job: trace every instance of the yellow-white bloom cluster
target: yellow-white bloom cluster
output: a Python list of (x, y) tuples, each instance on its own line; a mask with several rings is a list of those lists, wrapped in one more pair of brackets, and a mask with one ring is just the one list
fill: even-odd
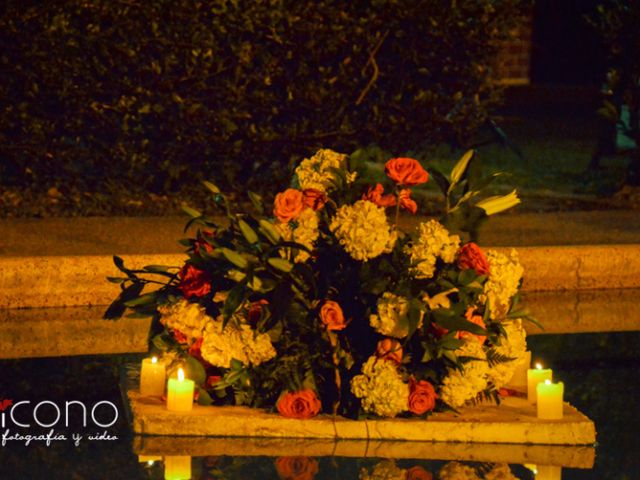
[(332, 170), (333, 168), (345, 170), (348, 182), (355, 180), (355, 173), (351, 174), (347, 173), (347, 155), (338, 153), (329, 149), (321, 149), (309, 159), (304, 159), (295, 170), (299, 185), (301, 190), (314, 189), (325, 193), (330, 190), (335, 179), (335, 174)]
[(407, 477), (407, 471), (397, 466), (394, 460), (385, 459), (375, 465), (371, 472), (366, 468), (362, 468), (359, 475), (359, 480), (405, 480)]
[(201, 350), (202, 357), (212, 365), (225, 368), (230, 368), (232, 358), (238, 360), (245, 365), (256, 366), (276, 356), (276, 351), (271, 342), (269, 335), (254, 331), (249, 325), (234, 322), (233, 319), (223, 328), (222, 316), (208, 324), (205, 330)]
[(419, 236), (417, 240), (407, 251), (410, 257), (411, 263), (415, 266), (412, 270), (413, 275), (417, 278), (430, 278), (434, 275), (437, 258), (441, 258), (445, 263), (451, 263), (455, 261), (455, 257), (460, 245), (460, 237), (457, 235), (450, 235), (447, 229), (436, 220), (432, 219), (427, 222), (421, 223), (419, 229)]
[(405, 338), (408, 334), (408, 322), (407, 315), (409, 308), (409, 301), (404, 297), (396, 295), (390, 292), (386, 292), (377, 300), (377, 314), (370, 315), (370, 325), (379, 333), (383, 335), (399, 338)]
[(366, 200), (360, 200), (352, 205), (345, 205), (339, 208), (331, 222), (329, 227), (349, 255), (356, 260), (365, 261), (391, 251), (397, 239), (397, 234), (388, 223), (384, 208)]
[(484, 480), (517, 480), (518, 478), (512, 472), (508, 464), (504, 463), (495, 464), (491, 470), (484, 475)]
[(473, 468), (456, 461), (453, 461), (448, 463), (440, 469), (438, 476), (440, 480), (481, 480), (481, 479)]
[(189, 303), (186, 299), (182, 299), (177, 302), (169, 305), (164, 305), (158, 308), (161, 315), (161, 321), (168, 330), (177, 330), (186, 336), (191, 340), (197, 339), (201, 337), (207, 323), (213, 319), (205, 313), (205, 309), (197, 303)]
[(511, 380), (517, 364), (524, 360), (527, 346), (526, 343), (526, 332), (520, 319), (502, 323), (506, 333), (507, 337), (501, 337), (502, 343), (493, 348), (499, 354), (507, 357), (514, 358), (514, 360), (497, 364), (490, 368), (488, 376), (497, 390), (507, 384)]
[[(310, 208), (305, 208), (294, 222), (284, 223), (278, 222), (275, 226), (280, 232), (284, 240), (298, 243), (305, 246), (310, 250), (313, 250), (315, 242), (319, 235), (319, 220), (317, 212)], [(304, 262), (310, 257), (308, 252), (301, 250), (295, 250), (296, 254), (293, 260), (298, 263)], [(281, 253), (285, 257), (288, 252), (282, 248)]]
[(511, 299), (518, 291), (519, 283), (522, 277), (524, 270), (519, 262), (518, 255), (515, 249), (512, 249), (508, 256), (492, 250), (488, 251), (486, 254), (490, 267), (489, 277), (484, 286), (484, 293), (481, 297), (481, 301), (489, 301), (490, 318), (495, 320), (504, 318), (510, 309)]
[(464, 363), (462, 371), (451, 369), (448, 375), (444, 378), (440, 392), (440, 398), (446, 403), (452, 407), (457, 408), (463, 405), (468, 401), (474, 398), (488, 386), (487, 377), (489, 370), (485, 352), (482, 346), (474, 339), (469, 339), (464, 345), (454, 352), (459, 357), (472, 357), (475, 359)]
[(351, 381), (351, 391), (358, 398), (362, 399), (361, 405), (366, 412), (371, 412), (382, 417), (394, 417), (398, 414), (408, 409), (409, 385), (403, 382), (394, 363), (371, 356), (362, 367), (362, 374), (354, 377)]

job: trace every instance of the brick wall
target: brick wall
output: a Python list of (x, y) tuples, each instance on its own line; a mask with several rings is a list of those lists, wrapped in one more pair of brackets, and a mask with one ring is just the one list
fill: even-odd
[(531, 53), (532, 47), (532, 24), (533, 18), (531, 14), (522, 18), (520, 25), (513, 30), (511, 39), (502, 43), (497, 59), (496, 70), (500, 83), (507, 85), (528, 85), (530, 81)]

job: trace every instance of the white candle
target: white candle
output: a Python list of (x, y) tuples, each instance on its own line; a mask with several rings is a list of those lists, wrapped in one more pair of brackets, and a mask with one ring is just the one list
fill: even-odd
[(550, 381), (552, 380), (545, 380), (547, 381), (537, 384), (537, 417), (541, 419), (559, 419), (563, 418), (563, 398), (564, 386), (562, 382), (555, 384)]
[(536, 389), (538, 384), (547, 380), (551, 380), (552, 376), (552, 369), (543, 369), (541, 364), (537, 363), (535, 369), (527, 369), (527, 386), (528, 384), (527, 393), (528, 401), (531, 403), (536, 403), (536, 399), (537, 391)]
[(165, 472), (164, 474), (165, 480), (187, 480), (191, 479), (191, 456), (168, 456), (164, 458)]
[(531, 351), (526, 351), (524, 356), (516, 365), (512, 377), (508, 383), (507, 388), (523, 392), (527, 389), (528, 383), (527, 371), (530, 367), (531, 363)]
[(558, 466), (540, 465), (536, 467), (536, 471), (535, 480), (561, 480), (562, 474), (562, 467)]
[(148, 358), (143, 359), (140, 375), (140, 394), (144, 396), (162, 396), (164, 393), (166, 378), (166, 369), (164, 364), (157, 361), (159, 360), (155, 356), (150, 359)]
[(170, 378), (168, 382), (167, 395), (167, 409), (171, 411), (180, 412), (187, 412), (191, 410), (193, 405), (193, 401), (195, 384), (193, 380), (185, 379), (183, 368), (178, 368), (178, 379)]

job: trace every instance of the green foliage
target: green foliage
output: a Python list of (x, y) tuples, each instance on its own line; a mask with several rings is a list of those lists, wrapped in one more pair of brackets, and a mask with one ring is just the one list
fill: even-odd
[(299, 158), (324, 143), (346, 151), (371, 142), (399, 153), (409, 147), (446, 140), (464, 143), (484, 121), (499, 92), (491, 66), (500, 40), (506, 37), (526, 0), (443, 1), (382, 0), (367, 2), (269, 0), (256, 2), (235, 0), (80, 1), (8, 0), (0, 17), (0, 77), (0, 177), (6, 182), (49, 184), (57, 182), (97, 189), (110, 181), (160, 191), (208, 177), (239, 190), (246, 184), (258, 191), (266, 185), (265, 178), (287, 179), (292, 159)]

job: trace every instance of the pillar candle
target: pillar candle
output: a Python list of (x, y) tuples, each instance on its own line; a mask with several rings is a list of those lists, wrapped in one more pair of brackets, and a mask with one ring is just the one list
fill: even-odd
[(531, 351), (526, 351), (524, 356), (519, 363), (516, 364), (511, 380), (507, 383), (507, 388), (511, 388), (518, 391), (524, 392), (527, 388), (528, 384), (528, 380), (527, 373), (530, 367), (531, 363)]
[(527, 374), (527, 386), (528, 384), (527, 393), (528, 401), (531, 403), (536, 403), (537, 385), (541, 382), (552, 379), (552, 369), (543, 369), (541, 365), (538, 362), (535, 369), (528, 369)]
[(536, 470), (535, 480), (561, 480), (562, 474), (562, 467), (558, 466), (538, 465)]
[(158, 361), (157, 357), (143, 359), (140, 375), (140, 394), (144, 396), (162, 396), (164, 392), (166, 380), (166, 369), (164, 364), (159, 362)]
[(164, 476), (165, 480), (187, 480), (191, 479), (191, 456), (165, 456), (164, 461), (165, 471)]
[(167, 393), (167, 409), (171, 411), (180, 412), (187, 412), (191, 410), (193, 405), (194, 389), (195, 385), (193, 380), (187, 379), (184, 378), (184, 371), (179, 367), (178, 374), (178, 378), (170, 378), (168, 382)]
[(563, 418), (563, 398), (564, 386), (562, 382), (554, 384), (549, 379), (544, 382), (542, 382), (537, 385), (537, 417), (541, 419), (559, 419)]

